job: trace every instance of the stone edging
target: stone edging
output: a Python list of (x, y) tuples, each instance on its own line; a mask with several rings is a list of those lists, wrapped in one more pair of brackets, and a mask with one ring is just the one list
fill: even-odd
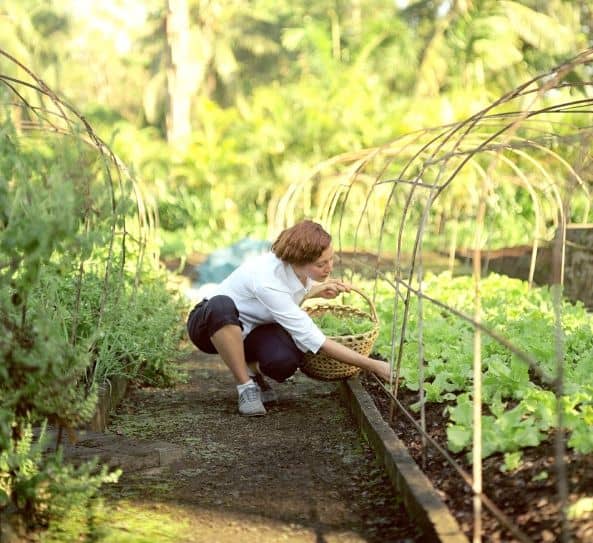
[(107, 383), (101, 386), (99, 390), (97, 406), (93, 417), (86, 426), (86, 429), (95, 432), (105, 432), (108, 425), (111, 413), (114, 411), (125, 395), (127, 389), (128, 381), (126, 377), (116, 375), (111, 377)]
[(468, 543), (468, 539), (461, 530), (457, 522), (426, 476), (414, 461), (404, 444), (399, 440), (390, 426), (386, 423), (369, 395), (364, 389), (358, 378), (340, 382), (340, 391), (360, 429), (374, 451), (377, 458), (383, 465), (397, 493), (402, 497), (405, 508), (413, 519), (417, 521), (427, 541), (445, 543)]

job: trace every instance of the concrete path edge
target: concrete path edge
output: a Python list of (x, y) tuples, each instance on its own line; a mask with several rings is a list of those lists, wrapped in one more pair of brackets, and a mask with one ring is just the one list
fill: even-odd
[(412, 458), (407, 449), (381, 415), (370, 396), (357, 378), (340, 382), (340, 392), (359, 428), (373, 450), (378, 460), (385, 468), (387, 474), (396, 492), (402, 497), (405, 508), (413, 519), (417, 520), (423, 532), (425, 541), (445, 543), (465, 543), (469, 542), (459, 525), (429, 480)]
[(116, 409), (126, 394), (129, 380), (125, 377), (116, 375), (108, 379), (99, 387), (99, 391), (97, 405), (92, 419), (85, 425), (85, 429), (95, 432), (105, 432), (109, 424), (111, 415)]

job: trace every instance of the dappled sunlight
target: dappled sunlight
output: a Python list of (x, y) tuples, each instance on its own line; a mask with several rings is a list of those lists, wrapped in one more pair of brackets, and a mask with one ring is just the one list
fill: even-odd
[(305, 516), (312, 516), (312, 520), (301, 520), (291, 504), (289, 498), (278, 498), (278, 517), (271, 511), (267, 502), (262, 504), (261, 512), (257, 512), (257, 500), (248, 512), (239, 506), (229, 505), (227, 499), (221, 500), (219, 505), (202, 506), (164, 501), (127, 498), (119, 501), (110, 500), (96, 520), (96, 541), (114, 543), (133, 543), (141, 541), (168, 542), (212, 542), (229, 543), (254, 538), (264, 543), (276, 543), (282, 541), (292, 541), (317, 543), (321, 540), (327, 543), (363, 543), (369, 539), (331, 519), (319, 520), (323, 515), (323, 505), (305, 512)]

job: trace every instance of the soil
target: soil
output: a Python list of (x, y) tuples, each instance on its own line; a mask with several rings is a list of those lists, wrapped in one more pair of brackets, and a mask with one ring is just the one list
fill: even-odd
[(389, 542), (412, 543), (420, 540), (420, 534), (412, 519), (408, 517), (385, 474), (376, 462), (368, 445), (363, 441), (340, 398), (337, 384), (314, 381), (298, 373), (291, 382), (274, 385), (280, 400), (269, 407), (267, 416), (246, 418), (237, 415), (237, 397), (232, 378), (219, 357), (194, 352), (184, 364), (189, 377), (186, 383), (167, 389), (132, 387), (112, 418), (108, 432), (123, 439), (159, 440), (185, 452), (168, 466), (124, 472), (117, 485), (111, 485), (107, 498), (111, 504), (132, 500), (156, 511), (175, 508), (174, 518), (189, 527), (182, 541), (218, 543), (249, 541), (276, 543), (280, 541), (303, 542)]
[[(483, 461), (484, 494), (525, 534), (534, 542), (550, 543), (562, 540), (554, 461), (554, 446), (552, 436), (549, 441), (523, 450), (523, 460), (520, 467), (512, 473), (501, 472), (502, 455), (494, 455)], [(395, 417), (391, 416), (391, 401), (382, 387), (373, 377), (362, 378), (364, 386), (385, 418), (438, 491), (466, 534), (471, 539), (473, 527), (472, 496), (471, 490), (461, 477), (433, 446), (428, 445), (424, 453), (419, 433), (409, 421), (395, 409)], [(591, 497), (593, 493), (593, 457), (568, 451), (565, 458), (569, 487), (569, 502), (573, 503), (582, 498)], [(443, 415), (443, 405), (428, 404), (426, 411), (428, 434), (446, 450), (446, 434), (447, 420)], [(482, 519), (484, 543), (507, 543), (519, 541), (490, 514), (485, 512)], [(593, 541), (593, 510), (579, 518), (570, 521), (570, 537), (573, 542), (589, 543)], [(409, 406), (418, 400), (417, 394), (400, 388), (397, 399), (410, 411)], [(471, 467), (464, 454), (450, 454), (463, 469), (471, 475)]]

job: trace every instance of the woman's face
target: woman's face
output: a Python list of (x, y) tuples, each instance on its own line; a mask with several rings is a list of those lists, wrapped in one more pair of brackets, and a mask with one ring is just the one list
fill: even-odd
[(332, 272), (333, 266), (333, 249), (330, 244), (314, 262), (305, 264), (302, 268), (306, 275), (315, 281), (322, 282), (326, 280)]

